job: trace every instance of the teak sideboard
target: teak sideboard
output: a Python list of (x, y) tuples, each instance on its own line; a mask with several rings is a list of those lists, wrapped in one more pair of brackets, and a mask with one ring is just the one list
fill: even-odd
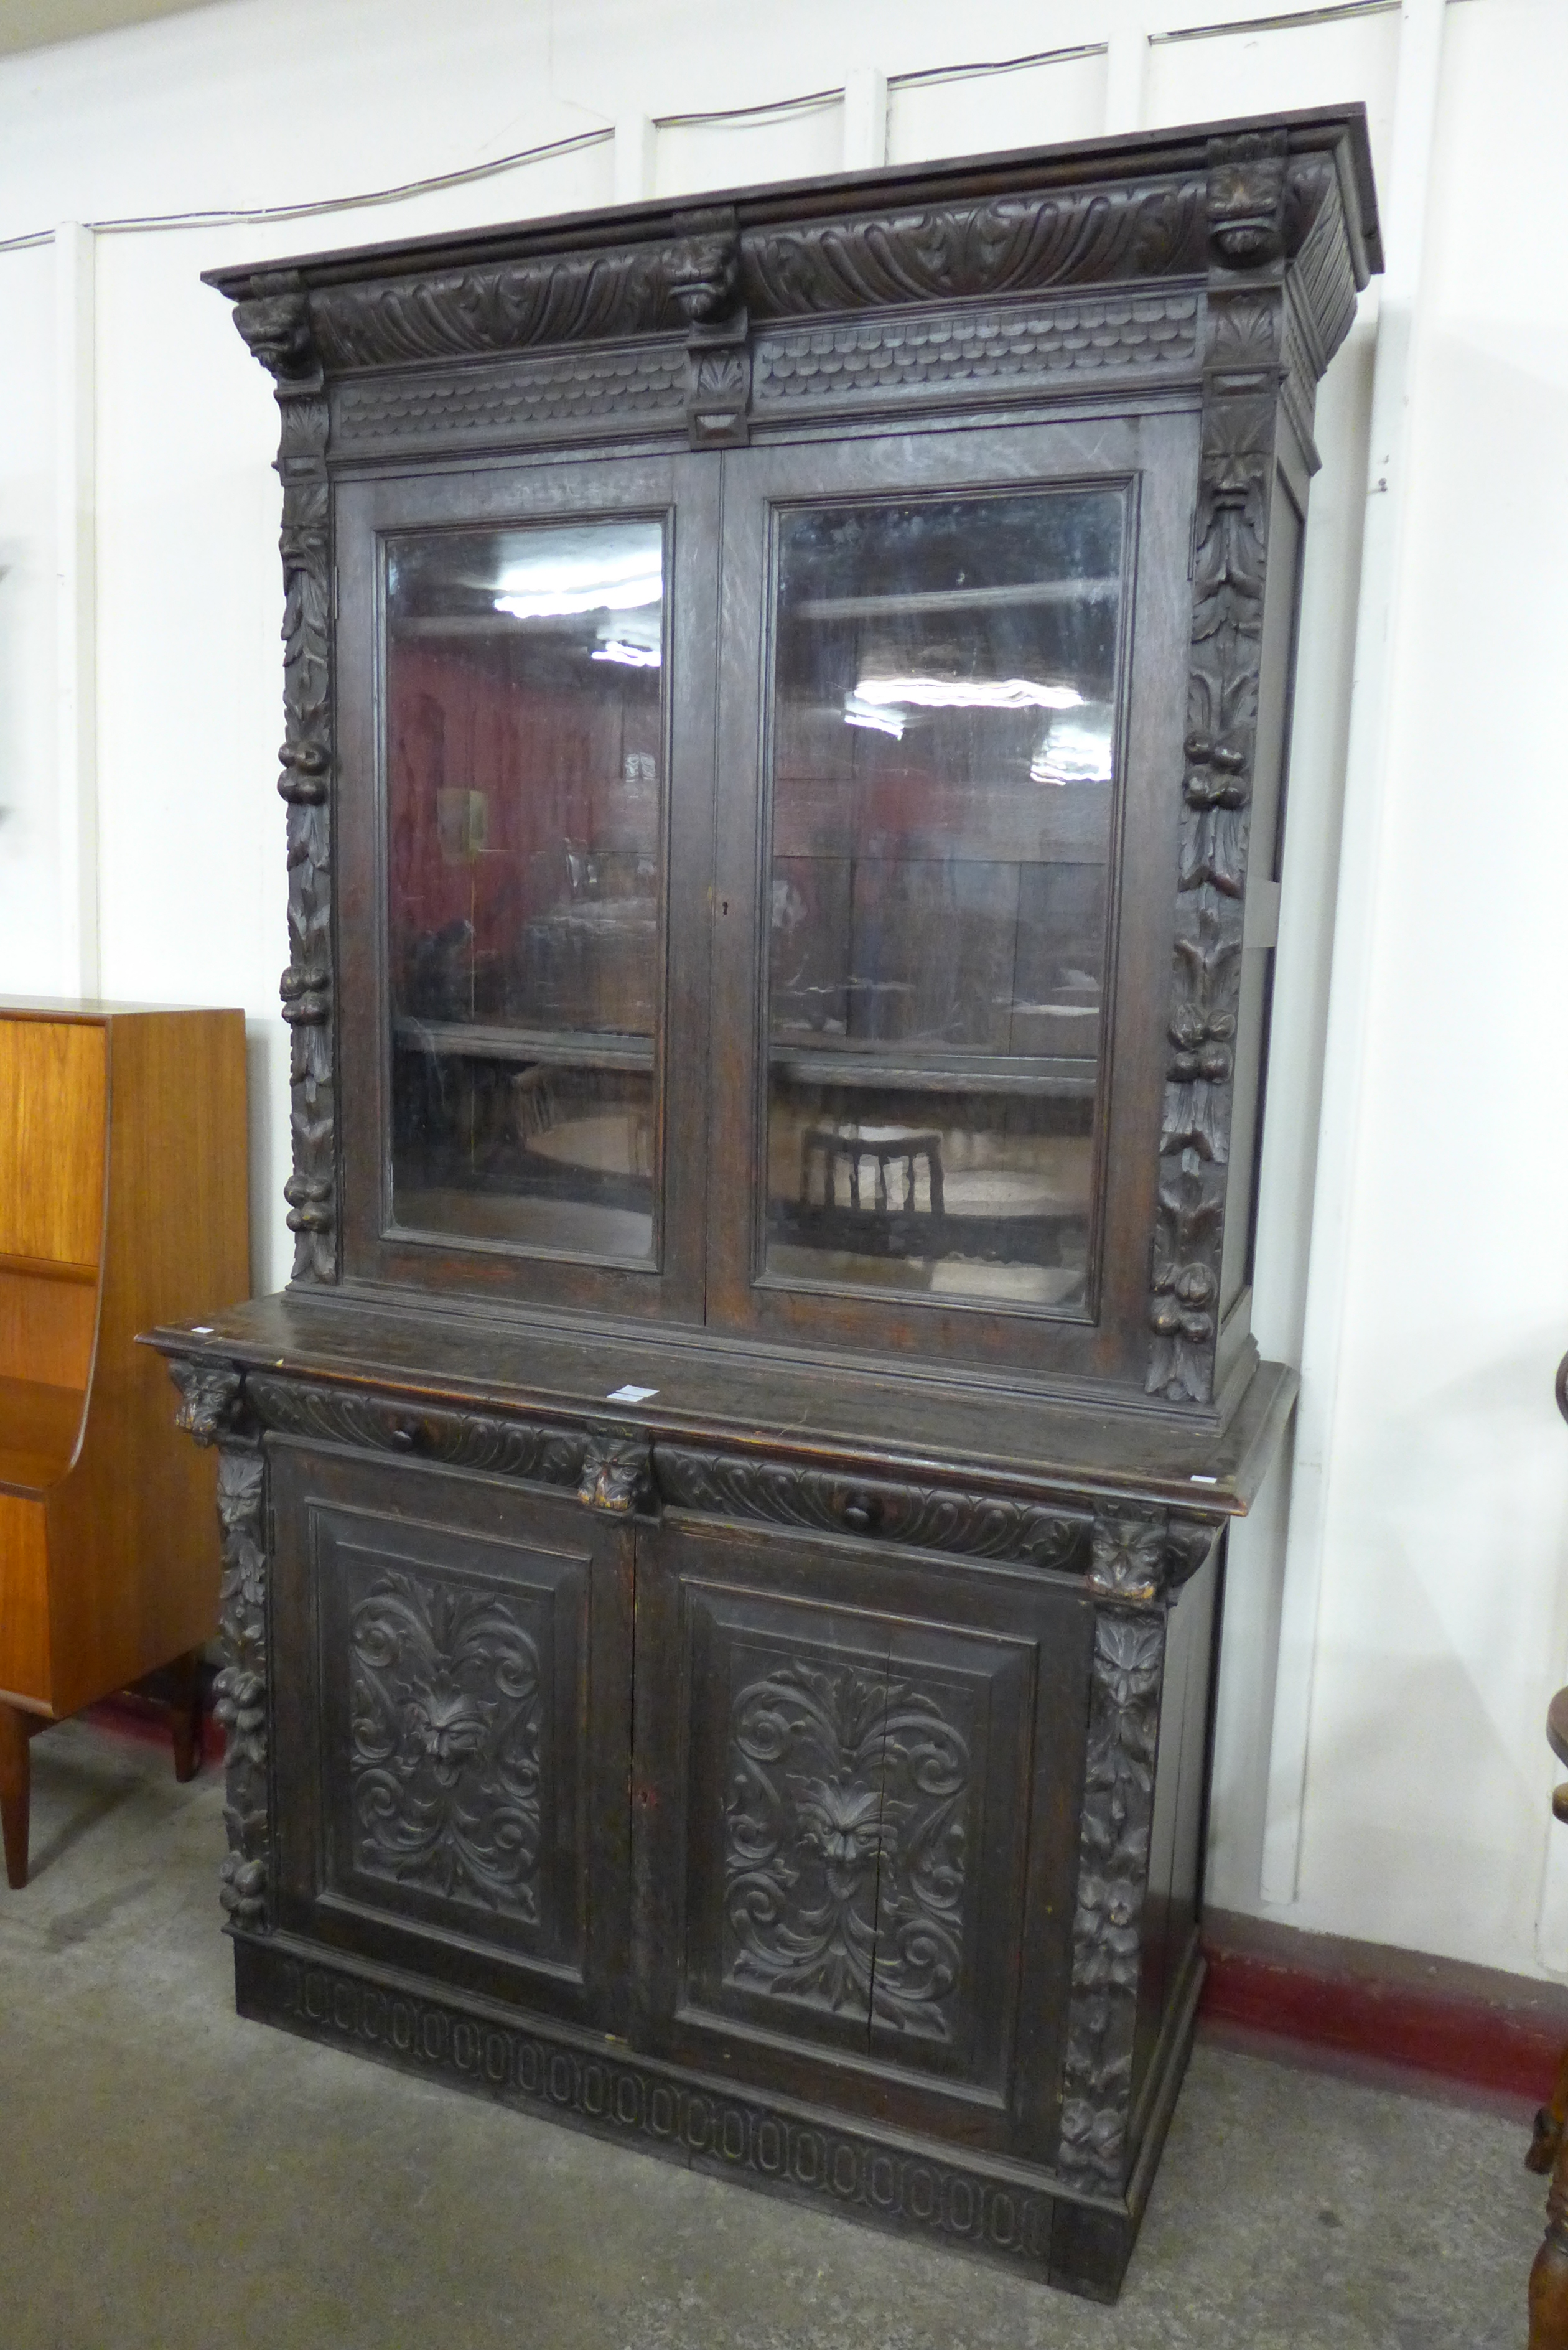
[(150, 1319), (199, 1313), (248, 1281), (244, 1024), (240, 1011), (157, 1009), (90, 1001), (0, 1001), (0, 1799), (9, 1883), (19, 1888), (27, 1879), (30, 1734), (178, 1660), (188, 1694), (174, 1721), (180, 1773), (194, 1769), (198, 1712), (193, 1655), (216, 1630), (218, 1560), (213, 1524), (213, 1474), (170, 1428), (165, 1379), (134, 1338)]
[(1364, 116), (1351, 109), (781, 187), (213, 274), (280, 402), (294, 1154), (287, 1292), (155, 1336), (182, 1391), (182, 1425), (220, 1454), (230, 1846), (223, 1884), (243, 2012), (689, 2162), (1109, 2296), (1123, 2275), (1190, 2042), (1223, 1529), (1252, 1499), (1287, 1425), (1295, 1383), (1250, 1336), (1251, 1258), (1314, 389), (1380, 259)]

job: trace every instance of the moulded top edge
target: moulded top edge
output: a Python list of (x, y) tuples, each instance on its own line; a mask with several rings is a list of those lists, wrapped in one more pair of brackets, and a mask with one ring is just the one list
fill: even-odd
[(1229, 119), (1176, 129), (743, 187), (567, 213), (486, 228), (219, 267), (203, 273), (203, 280), (234, 301), (247, 298), (292, 277), (323, 287), (424, 269), (461, 266), (550, 253), (569, 244), (580, 251), (654, 242), (704, 227), (714, 213), (740, 231), (867, 209), (1077, 186), (1205, 169), (1210, 140), (1283, 130), (1292, 155), (1334, 155), (1357, 284), (1384, 268), (1366, 108), (1357, 100), (1342, 106)]

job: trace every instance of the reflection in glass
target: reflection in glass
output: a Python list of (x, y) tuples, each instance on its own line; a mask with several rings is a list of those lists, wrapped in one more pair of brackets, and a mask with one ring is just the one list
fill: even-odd
[(664, 541), (659, 521), (617, 521), (402, 536), (387, 541), (385, 742), (388, 822), (388, 943), (393, 1081), (392, 1206), (397, 1225), (458, 1237), (646, 1263), (654, 1253), (655, 1029), (659, 998)]
[(1127, 495), (1110, 487), (792, 510), (778, 520), (772, 761), (773, 816), (765, 1265), (770, 1274), (1074, 1313), (1085, 1311), (1106, 936)]

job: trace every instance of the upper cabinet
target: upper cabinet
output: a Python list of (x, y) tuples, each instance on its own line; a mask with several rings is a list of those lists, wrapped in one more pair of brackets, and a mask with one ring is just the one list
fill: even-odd
[(1350, 110), (819, 183), (216, 275), (279, 390), (290, 597), (285, 776), (290, 830), (296, 1281), (487, 1298), (935, 1366), (992, 1365), (1070, 1392), (1221, 1416), (1250, 1370), (1250, 1253), (1295, 608), (1315, 385), (1378, 258), (1364, 120)]

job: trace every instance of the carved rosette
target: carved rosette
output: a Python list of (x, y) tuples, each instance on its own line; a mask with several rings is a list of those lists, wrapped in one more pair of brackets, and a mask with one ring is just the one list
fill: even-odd
[(1287, 161), (1283, 133), (1211, 141), (1208, 207), (1210, 249), (1177, 909), (1149, 1315), (1152, 1336), (1145, 1388), (1174, 1402), (1212, 1399), (1240, 988), (1244, 892), (1258, 710), (1268, 532), (1284, 321), (1282, 262), (1286, 244)]
[(1125, 2186), (1133, 2053), (1139, 1981), (1142, 1916), (1147, 1888), (1166, 1626), (1161, 1611), (1102, 1607), (1096, 1617), (1058, 2157), (1058, 2168), (1066, 2182), (1119, 2196)]
[(304, 283), (295, 272), (255, 279), (254, 297), (235, 305), (235, 325), (255, 356), (273, 375), (282, 419), (278, 470), (283, 486), (281, 552), (285, 588), (285, 730), (278, 789), (287, 806), (289, 964), (279, 983), (284, 1016), (291, 1030), (291, 1118), (294, 1170), (285, 1187), (289, 1228), (296, 1233), (295, 1279), (331, 1281), (337, 1278), (333, 1012), (330, 930), (332, 735), (329, 498), (326, 461), (329, 410)]

